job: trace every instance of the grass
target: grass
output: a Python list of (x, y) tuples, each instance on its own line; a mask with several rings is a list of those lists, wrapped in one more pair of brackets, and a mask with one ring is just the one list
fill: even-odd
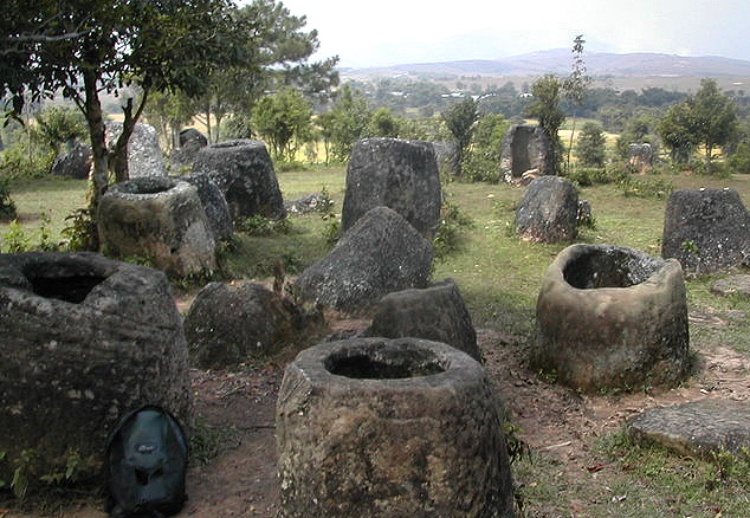
[[(569, 467), (537, 454), (514, 465), (515, 477), (525, 483), (521, 490), (528, 516), (573, 516), (744, 516), (748, 510), (750, 467), (744, 461), (733, 464), (681, 458), (659, 449), (632, 445), (620, 435), (602, 438), (596, 448), (606, 468), (602, 472), (570, 476)], [(547, 266), (566, 245), (541, 245), (524, 242), (513, 234), (515, 209), (525, 190), (503, 184), (468, 184), (455, 181), (445, 185), (446, 198), (472, 220), (473, 225), (462, 233), (458, 250), (434, 264), (433, 278), (437, 281), (452, 277), (459, 286), (477, 326), (494, 328), (515, 335), (521, 343), (533, 340), (536, 295)], [(280, 258), (290, 276), (298, 273), (327, 253), (325, 238), (332, 222), (318, 214), (291, 217), (288, 232), (260, 236), (238, 235), (223, 257), (225, 271), (229, 277), (265, 279), (271, 278), (274, 262)], [(634, 247), (655, 256), (660, 255), (663, 222), (667, 197), (625, 197), (621, 185), (609, 184), (580, 189), (580, 197), (590, 201), (596, 226), (584, 230), (578, 241)], [(750, 302), (740, 297), (716, 297), (709, 288), (722, 274), (687, 280), (689, 306), (692, 312), (706, 312), (730, 323), (719, 326), (691, 324), (691, 349), (700, 351), (723, 347), (750, 354)], [(64, 217), (85, 202), (86, 182), (53, 179), (11, 183), (11, 194), (21, 215), (24, 230), (31, 234), (38, 231), (41, 212), (49, 212), (54, 233), (64, 226)], [(295, 199), (309, 193), (326, 191), (334, 202), (333, 211), (340, 214), (344, 196), (345, 168), (319, 168), (281, 173), (277, 176), (285, 199)], [(639, 182), (661, 182), (675, 189), (731, 187), (745, 200), (750, 200), (750, 176), (734, 175), (730, 180), (683, 174), (663, 174), (634, 177)], [(0, 227), (0, 247), (8, 225), (3, 223)], [(581, 507), (580, 514), (570, 511)]]

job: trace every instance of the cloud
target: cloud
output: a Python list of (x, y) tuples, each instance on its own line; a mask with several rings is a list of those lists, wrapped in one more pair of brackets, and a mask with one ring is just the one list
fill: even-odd
[(356, 5), (344, 0), (285, 0), (284, 4), (295, 15), (307, 15), (308, 29), (317, 28), (321, 44), (320, 58), (339, 54), (342, 66), (358, 67), (415, 62), (431, 62), (461, 59), (494, 59), (533, 51), (570, 47), (576, 34), (585, 34), (589, 51), (682, 53), (692, 55), (720, 55), (750, 60), (750, 49), (745, 40), (747, 9), (742, 0), (631, 0), (627, 3), (608, 0), (580, 0), (574, 3), (549, 0), (502, 2), (495, 0), (461, 0), (447, 4), (424, 0), (384, 0)]

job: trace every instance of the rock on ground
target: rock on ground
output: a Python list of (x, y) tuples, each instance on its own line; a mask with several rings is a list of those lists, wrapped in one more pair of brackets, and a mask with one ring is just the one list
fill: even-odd
[(371, 210), (357, 221), (355, 225), (343, 235), (332, 251), (325, 257), (305, 270), (296, 281), (295, 285), (303, 299), (312, 301), (337, 310), (352, 311), (372, 306), (387, 293), (412, 288), (426, 287), (431, 272), (433, 256), (433, 245), (421, 236), (404, 218), (391, 209), (382, 206)]
[(750, 445), (750, 403), (718, 399), (691, 402), (669, 407), (649, 409), (632, 420), (627, 427), (628, 435), (641, 442), (659, 444), (681, 455), (692, 455), (707, 458), (722, 452), (728, 452), (737, 456), (746, 456)]

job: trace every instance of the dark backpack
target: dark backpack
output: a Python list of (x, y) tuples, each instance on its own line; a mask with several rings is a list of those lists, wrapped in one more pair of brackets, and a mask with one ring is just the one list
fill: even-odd
[(147, 405), (124, 416), (110, 435), (107, 446), (106, 473), (109, 492), (107, 510), (110, 516), (117, 518), (134, 517), (160, 517), (173, 515), (181, 510), (187, 497), (185, 487), (188, 452), (188, 445), (184, 431), (175, 418), (167, 411), (157, 406)]

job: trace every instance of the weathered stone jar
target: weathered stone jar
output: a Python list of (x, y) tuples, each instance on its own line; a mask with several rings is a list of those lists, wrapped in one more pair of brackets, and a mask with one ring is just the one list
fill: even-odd
[(68, 461), (78, 458), (76, 476), (99, 476), (108, 434), (124, 412), (148, 403), (164, 406), (187, 426), (191, 417), (192, 405), (186, 343), (181, 322), (165, 275), (157, 270), (111, 260), (95, 254), (30, 253), (26, 254), (0, 254), (0, 447), (5, 456), (0, 461), (0, 480), (11, 481), (24, 451), (27, 458), (24, 465), (28, 479), (34, 481), (47, 474), (65, 472)]
[(606, 245), (579, 245), (570, 246), (561, 252), (547, 270), (537, 301), (537, 341), (532, 360), (536, 367), (556, 376), (558, 381), (586, 392), (592, 392), (604, 389), (632, 389), (649, 385), (674, 385), (687, 376), (689, 339), (686, 294), (682, 269), (676, 260), (662, 260), (632, 249)]
[(98, 226), (100, 241), (114, 252), (124, 256), (139, 256), (151, 259), (157, 267), (174, 276), (181, 277), (215, 269), (215, 240), (197, 189), (191, 184), (166, 177), (140, 177), (114, 185), (100, 198), (98, 213)]
[(318, 345), (300, 353), (286, 369), (277, 404), (278, 463), (283, 513), (288, 517), (404, 517), (408, 516), (473, 517), (502, 517), (514, 515), (514, 501), (510, 468), (496, 404), (481, 365), (463, 352), (441, 343), (411, 338), (357, 338)]

